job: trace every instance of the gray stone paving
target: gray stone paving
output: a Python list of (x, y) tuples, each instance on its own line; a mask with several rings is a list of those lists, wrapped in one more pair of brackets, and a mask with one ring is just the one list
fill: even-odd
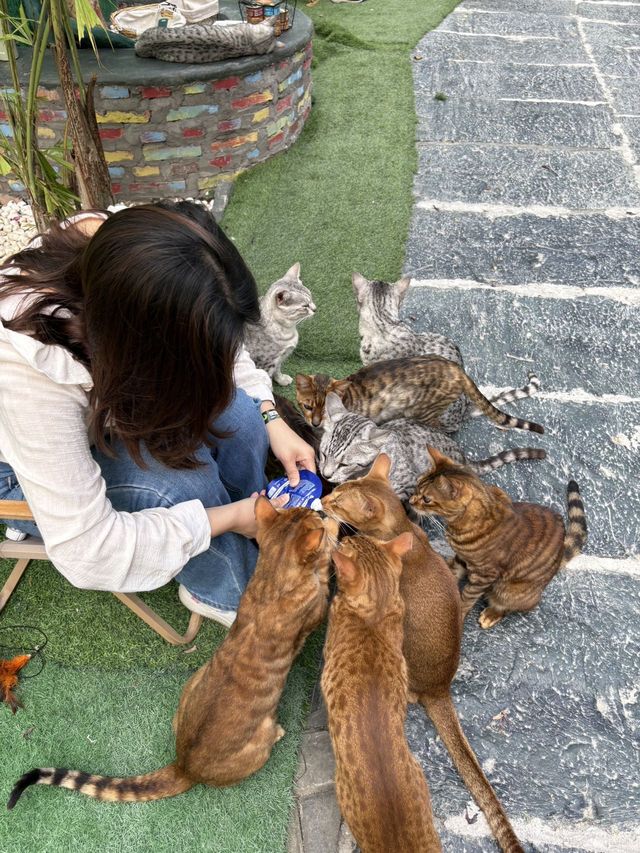
[[(406, 318), (420, 329), (435, 329), (459, 341), (469, 373), (482, 385), (497, 387), (522, 383), (530, 369), (539, 374), (544, 388), (537, 398), (518, 404), (518, 411), (547, 426), (545, 437), (497, 430), (482, 418), (471, 421), (459, 434), (460, 443), (471, 458), (481, 458), (509, 446), (545, 446), (549, 461), (507, 466), (490, 477), (514, 496), (562, 508), (567, 479), (572, 475), (581, 484), (591, 533), (585, 554), (551, 584), (536, 612), (510, 618), (488, 633), (477, 626), (477, 608), (466, 623), (461, 665), (454, 686), (454, 696), (464, 728), (528, 852), (617, 853), (640, 850), (640, 485), (640, 0), (466, 0), (415, 50), (414, 72), (420, 165), (415, 184), (416, 201), (404, 266), (415, 278), (405, 303)], [(406, 735), (429, 780), (438, 830), (446, 853), (486, 853), (497, 848), (421, 707), (410, 707)], [(301, 758), (289, 851), (351, 851), (354, 845), (336, 810), (324, 712), (316, 695)]]

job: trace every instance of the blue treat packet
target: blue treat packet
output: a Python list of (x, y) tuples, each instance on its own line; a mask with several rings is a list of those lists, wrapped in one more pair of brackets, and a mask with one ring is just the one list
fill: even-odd
[(319, 476), (305, 469), (299, 471), (300, 477), (300, 483), (294, 488), (290, 487), (287, 477), (276, 478), (267, 485), (267, 498), (272, 499), (285, 494), (289, 495), (289, 500), (283, 508), (300, 507), (308, 507), (317, 511), (322, 509), (321, 499), (322, 491), (322, 485)]

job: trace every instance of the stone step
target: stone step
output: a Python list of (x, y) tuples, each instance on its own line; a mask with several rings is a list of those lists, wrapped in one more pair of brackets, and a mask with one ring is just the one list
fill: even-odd
[(497, 15), (488, 14), (469, 8), (463, 3), (437, 28), (436, 33), (451, 32), (485, 35), (516, 36), (536, 36), (551, 39), (573, 39), (579, 42), (580, 38), (576, 20), (571, 18), (545, 13), (541, 9), (540, 13), (534, 14), (513, 6)]
[[(624, 216), (618, 219), (598, 214), (574, 216), (538, 216), (523, 214), (516, 216), (492, 216), (415, 208), (408, 242), (405, 267), (417, 279), (471, 279), (481, 282), (518, 285), (543, 283), (591, 287), (640, 286), (640, 216)], [(638, 124), (638, 142), (640, 146), (640, 118)]]
[[(547, 93), (546, 97), (558, 97), (560, 93), (575, 100), (601, 100), (601, 93), (590, 68), (579, 67), (589, 63), (589, 57), (578, 38), (566, 42), (551, 38), (510, 39), (484, 34), (473, 35), (435, 30), (419, 42), (415, 52), (426, 60), (415, 63), (414, 69), (418, 72), (421, 87), (443, 90), (451, 96), (469, 91), (480, 97), (514, 97), (513, 92), (530, 89), (535, 92)], [(531, 65), (526, 74), (522, 74), (522, 66)], [(542, 73), (547, 78), (542, 85), (538, 79)], [(486, 16), (497, 20), (499, 16)]]
[(614, 117), (607, 105), (561, 104), (533, 102), (499, 102), (477, 99), (471, 100), (463, 96), (453, 96), (442, 102), (432, 98), (419, 104), (417, 110), (419, 122), (418, 142), (477, 142), (511, 144), (528, 144), (552, 147), (593, 148), (608, 149), (619, 145), (619, 139), (613, 132)]
[[(465, 622), (462, 661), (452, 690), (463, 728), (501, 801), (515, 825), (539, 826), (547, 832), (547, 845), (533, 842), (536, 850), (552, 851), (549, 836), (563, 849), (632, 850), (627, 846), (616, 846), (615, 830), (639, 841), (637, 819), (640, 808), (638, 752), (628, 749), (640, 729), (640, 708), (635, 673), (640, 634), (640, 583), (628, 576), (567, 571), (556, 577), (547, 589), (540, 606), (529, 614), (512, 615), (489, 631), (482, 631), (477, 624), (479, 604)], [(408, 742), (424, 769), (431, 789), (435, 816), (450, 823), (453, 816), (463, 816), (469, 795), (421, 707), (410, 706), (406, 727)], [(493, 849), (485, 843), (464, 840), (444, 849), (477, 851)], [(570, 843), (585, 830), (584, 844)], [(601, 842), (608, 837), (607, 846), (591, 846), (598, 836)], [(568, 838), (553, 825), (567, 828)]]
[(613, 97), (613, 107), (616, 112), (622, 115), (631, 115), (640, 116), (640, 76), (632, 77), (629, 76), (625, 77), (606, 77), (607, 86)]
[[(580, 388), (596, 396), (608, 394), (640, 397), (640, 387), (637, 354), (640, 343), (640, 305), (632, 306), (598, 296), (558, 299), (529, 295), (536, 291), (531, 288), (477, 288), (471, 283), (469, 288), (448, 287), (435, 289), (428, 286), (411, 288), (405, 300), (406, 317), (415, 319), (414, 325), (417, 330), (432, 330), (448, 336), (460, 344), (467, 369), (477, 384), (505, 386), (514, 382), (519, 385), (528, 370), (538, 374), (546, 390), (568, 392)], [(554, 285), (547, 292), (554, 293)]]
[(578, 2), (577, 7), (577, 15), (582, 18), (603, 20), (620, 23), (640, 25), (640, 3), (636, 2), (613, 3), (609, 2), (602, 2), (596, 3), (592, 2)]
[(470, 203), (497, 203), (516, 206), (549, 205), (585, 210), (599, 210), (613, 207), (640, 206), (640, 188), (636, 182), (631, 168), (618, 151), (591, 151), (541, 150), (524, 146), (484, 146), (463, 143), (449, 146), (420, 144), (419, 149), (419, 163), (416, 185), (419, 198)]
[[(517, 7), (518, 11), (530, 14), (561, 15), (569, 15), (575, 13), (576, 0), (518, 0)], [(514, 11), (514, 0), (466, 0), (460, 7), (467, 11), (475, 10), (501, 13)]]

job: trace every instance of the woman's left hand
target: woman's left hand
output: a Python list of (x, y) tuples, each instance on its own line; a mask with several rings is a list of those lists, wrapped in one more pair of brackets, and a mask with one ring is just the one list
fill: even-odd
[(283, 466), (290, 485), (294, 488), (299, 482), (300, 478), (298, 468), (310, 470), (315, 473), (316, 469), (314, 450), (281, 419), (277, 419), (268, 423), (267, 428), (271, 450)]

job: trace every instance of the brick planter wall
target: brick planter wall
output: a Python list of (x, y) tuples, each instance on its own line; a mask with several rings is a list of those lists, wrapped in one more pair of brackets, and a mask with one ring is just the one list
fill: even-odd
[[(119, 200), (147, 200), (178, 196), (201, 197), (211, 195), (217, 183), (234, 179), (242, 171), (289, 147), (300, 133), (311, 108), (311, 23), (298, 11), (294, 28), (283, 36), (281, 45), (274, 54), (198, 66), (190, 66), (139, 59), (128, 49), (109, 54), (126, 60), (125, 66), (107, 73), (98, 67), (96, 111), (115, 196)], [(44, 75), (39, 95), (42, 99), (38, 134), (42, 148), (61, 140), (65, 131), (66, 115), (60, 90), (45, 78), (52, 77), (51, 71)], [(0, 191), (22, 195), (22, 186), (9, 176), (0, 180)], [(7, 133), (6, 117), (0, 111), (0, 129)]]

